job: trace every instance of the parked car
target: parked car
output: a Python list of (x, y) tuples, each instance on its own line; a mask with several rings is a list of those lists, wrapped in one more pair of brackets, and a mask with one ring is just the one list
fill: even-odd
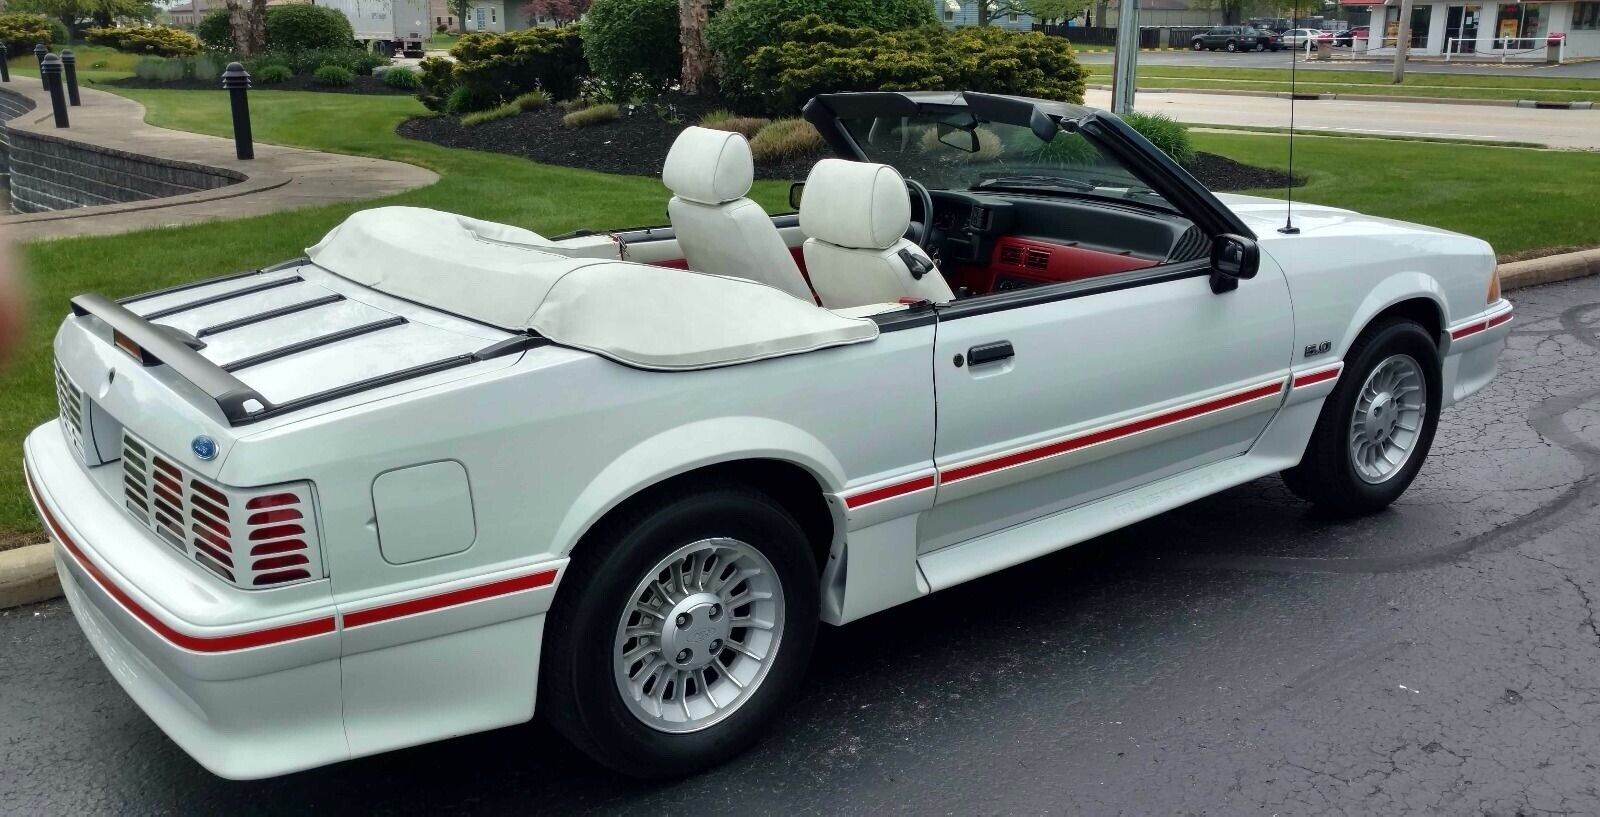
[(1257, 50), (1279, 50), (1281, 44), (1277, 34), (1245, 26), (1219, 26), (1194, 36), (1191, 41), (1191, 48), (1196, 51), (1221, 49), (1231, 52)]
[(1280, 37), (1281, 45), (1285, 47), (1298, 48), (1308, 48), (1317, 42), (1324, 41), (1331, 42), (1333, 38), (1332, 33), (1314, 29), (1301, 28), (1285, 31)]
[(819, 622), (843, 625), (1271, 474), (1329, 513), (1371, 513), (1397, 500), (1423, 466), (1442, 410), (1488, 384), (1511, 327), (1491, 248), (1480, 239), (1324, 206), (1297, 203), (1289, 235), (1281, 200), (1213, 194), (1115, 115), (1075, 105), (970, 92), (823, 94), (803, 110), (834, 151), (791, 194), (799, 214), (770, 217), (748, 198), (754, 166), (742, 135), (686, 128), (664, 161), (671, 225), (560, 238), (436, 211), (391, 206), (355, 213), (297, 261), (122, 299), (77, 295), (53, 342), (60, 416), (25, 439), (25, 481), (54, 544), (60, 583), (89, 640), (123, 688), (173, 740), (214, 773), (235, 779), (270, 776), (529, 720), (535, 710), (600, 763), (642, 778), (682, 775), (738, 755), (769, 730), (801, 683)]
[(1354, 40), (1359, 39), (1364, 41), (1369, 37), (1370, 26), (1357, 26), (1335, 33), (1332, 45), (1339, 47), (1352, 47)]

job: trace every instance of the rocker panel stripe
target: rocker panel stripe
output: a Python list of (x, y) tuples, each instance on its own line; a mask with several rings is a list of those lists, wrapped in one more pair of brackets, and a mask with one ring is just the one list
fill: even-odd
[(1344, 364), (1340, 363), (1324, 368), (1295, 375), (1292, 382), (1292, 388), (1302, 388), (1339, 378)]
[(932, 488), (937, 484), (935, 474), (927, 474), (913, 479), (867, 491), (845, 498), (846, 507), (851, 509)]

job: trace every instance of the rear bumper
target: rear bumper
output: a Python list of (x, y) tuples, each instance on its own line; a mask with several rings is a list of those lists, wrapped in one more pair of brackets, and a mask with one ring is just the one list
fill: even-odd
[[(350, 757), (342, 715), (340, 644), (336, 613), (324, 587), (322, 604), (306, 606), (307, 593), (278, 594), (271, 591), (243, 594), (202, 577), (107, 499), (74, 456), (56, 422), (32, 432), (24, 445), (25, 477), (37, 509), (53, 542), (56, 565), (69, 604), (94, 649), (127, 693), (182, 748), (213, 773), (235, 779), (264, 777), (326, 764)], [(274, 609), (275, 603), (287, 599), (292, 609)], [(171, 581), (150, 581), (165, 570)]]

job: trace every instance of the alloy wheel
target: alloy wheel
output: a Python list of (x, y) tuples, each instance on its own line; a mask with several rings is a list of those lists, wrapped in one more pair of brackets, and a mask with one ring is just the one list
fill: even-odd
[(1417, 446), (1426, 414), (1426, 382), (1420, 365), (1409, 355), (1397, 354), (1384, 359), (1371, 371), (1357, 396), (1349, 427), (1349, 455), (1356, 474), (1367, 484), (1383, 483), (1401, 471)]

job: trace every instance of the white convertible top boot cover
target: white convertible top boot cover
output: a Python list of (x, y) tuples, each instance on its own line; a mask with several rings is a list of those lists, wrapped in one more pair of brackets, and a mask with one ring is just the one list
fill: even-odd
[(567, 257), (558, 245), (528, 230), (422, 208), (384, 207), (355, 213), (306, 252), (313, 263), (336, 274), (380, 291), (506, 329), (531, 329), (559, 344), (588, 350), (623, 363), (649, 369), (678, 370), (715, 367), (871, 340), (879, 333), (874, 321), (843, 317), (765, 285), (741, 279), (619, 261)]

